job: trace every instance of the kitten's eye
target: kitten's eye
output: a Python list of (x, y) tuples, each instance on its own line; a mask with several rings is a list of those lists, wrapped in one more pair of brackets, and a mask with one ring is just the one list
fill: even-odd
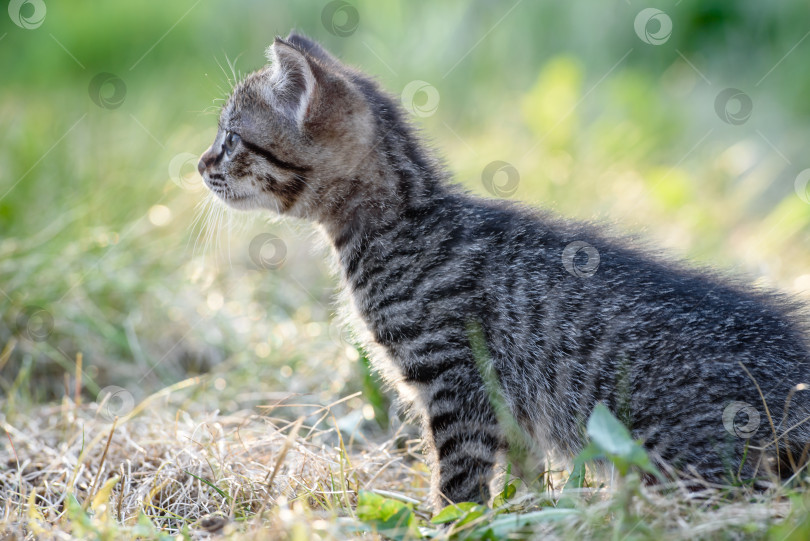
[(234, 132), (228, 131), (224, 139), (223, 147), (228, 155), (230, 155), (240, 140), (240, 136)]

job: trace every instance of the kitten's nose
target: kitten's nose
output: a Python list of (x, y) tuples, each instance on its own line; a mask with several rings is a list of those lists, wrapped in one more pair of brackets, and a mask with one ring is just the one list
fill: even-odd
[(198, 170), (201, 176), (202, 176), (204, 172), (215, 159), (215, 154), (210, 147), (202, 154), (198, 163)]

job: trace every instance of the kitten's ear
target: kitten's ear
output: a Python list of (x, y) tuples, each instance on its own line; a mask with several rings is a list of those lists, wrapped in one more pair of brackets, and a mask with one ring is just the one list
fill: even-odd
[(295, 46), (300, 50), (305, 52), (313, 58), (321, 62), (325, 65), (339, 66), (340, 62), (317, 42), (292, 30), (285, 40), (285, 41)]
[(310, 107), (317, 84), (313, 69), (305, 54), (280, 38), (276, 39), (266, 53), (272, 63), (272, 69), (269, 83), (266, 88), (266, 99), (283, 114), (295, 122), (299, 128), (303, 125)]

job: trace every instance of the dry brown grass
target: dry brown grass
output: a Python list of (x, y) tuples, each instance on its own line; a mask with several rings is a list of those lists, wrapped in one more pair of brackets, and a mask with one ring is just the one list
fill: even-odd
[[(190, 380), (150, 397), (118, 422), (105, 418), (103, 404), (76, 405), (67, 399), (60, 405), (42, 406), (29, 413), (1, 422), (11, 444), (0, 450), (0, 523), (10, 536), (67, 538), (86, 533), (66, 511), (66, 497), (71, 492), (86, 508), (108, 480), (119, 477), (103, 506), (109, 520), (133, 527), (143, 513), (160, 530), (175, 534), (185, 528), (195, 539), (212, 531), (240, 530), (245, 537), (271, 537), (303, 527), (320, 531), (327, 537), (339, 534), (335, 517), (350, 514), (358, 490), (405, 490), (417, 498), (425, 484), (425, 470), (404, 452), (392, 450), (392, 442), (348, 451), (335, 430), (306, 424), (304, 416), (293, 422), (272, 416), (276, 408), (223, 415), (201, 409), (191, 412), (173, 404), (171, 392), (194, 382)], [(329, 408), (313, 406), (307, 418), (323, 419), (330, 414)], [(251, 526), (235, 527), (249, 518)], [(101, 511), (90, 509), (98, 517)]]
[[(428, 474), (413, 440), (398, 448), (395, 437), (379, 444), (328, 428), (332, 406), (296, 406), (288, 409), (305, 414), (287, 415), (279, 403), (287, 394), (268, 396), (267, 407), (224, 415), (199, 400), (183, 401), (185, 391), (199, 382), (193, 378), (150, 396), (120, 419), (109, 419), (103, 403), (79, 404), (67, 399), (57, 405), (44, 405), (0, 420), (7, 443), (0, 450), (0, 539), (140, 538), (145, 539), (181, 538), (200, 539), (223, 535), (228, 539), (335, 539), (357, 536), (377, 538), (356, 514), (357, 494), (364, 489), (410, 504), (424, 534), (445, 537), (453, 532), (431, 527), (425, 502)], [(598, 489), (560, 491), (559, 478), (540, 495), (519, 492), (498, 516), (488, 513), (462, 528), (457, 537), (463, 538), (495, 519), (507, 519), (535, 509), (529, 528), (519, 535), (523, 538), (706, 539), (802, 539), (807, 531), (807, 498), (781, 488), (766, 493), (712, 487), (692, 492), (676, 486), (638, 488), (628, 480)], [(559, 516), (548, 510), (557, 505)]]

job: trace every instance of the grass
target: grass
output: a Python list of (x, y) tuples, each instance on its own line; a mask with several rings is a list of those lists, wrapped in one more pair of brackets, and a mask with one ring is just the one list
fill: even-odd
[[(170, 3), (146, 0), (133, 6), (77, 0), (69, 5), (49, 1), (43, 26), (26, 31), (0, 15), (0, 125), (0, 328), (0, 528), (10, 538), (154, 538), (222, 531), (227, 538), (373, 538), (375, 528), (393, 536), (654, 539), (808, 539), (807, 479), (758, 494), (744, 487), (707, 487), (694, 493), (677, 486), (639, 487), (635, 465), (611, 481), (592, 472), (567, 484), (569, 464), (550, 464), (538, 483), (505, 482), (495, 510), (461, 505), (437, 518), (457, 520), (453, 526), (438, 525), (425, 505), (428, 478), (415, 427), (402, 422), (335, 312), (335, 283), (310, 226), (198, 210), (205, 197), (193, 164), (214, 136), (217, 107), (230, 85), (229, 62), (244, 72), (259, 67), (271, 36), (297, 28), (321, 41), (342, 59), (375, 75), (395, 96), (416, 79), (432, 83), (441, 97), (435, 115), (413, 119), (435, 143), (458, 181), (479, 195), (508, 197), (641, 236), (664, 251), (801, 295), (810, 293), (810, 206), (804, 178), (808, 132), (805, 7), (801, 1), (720, 3), (689, 0), (661, 7), (673, 20), (673, 36), (660, 46), (643, 43), (633, 31), (636, 3), (538, 2), (354, 2), (361, 22), (353, 36), (339, 37), (322, 25), (323, 2), (237, 1), (216, 6), (189, 0)], [(737, 87), (752, 98), (753, 114), (744, 124), (730, 125), (714, 110), (718, 92)], [(99, 73), (114, 73), (126, 84), (126, 96), (116, 109), (101, 108), (87, 86)], [(519, 178), (483, 178), (497, 160), (510, 163)], [(281, 251), (256, 256), (252, 244), (270, 234)]]
[[(0, 499), (3, 503), (3, 527), (6, 531), (59, 537), (59, 533), (107, 538), (146, 532), (148, 538), (212, 529), (239, 530), (241, 538), (266, 526), (291, 532), (318, 517), (332, 517), (350, 510), (359, 489), (414, 487), (413, 478), (426, 475), (410, 457), (386, 444), (348, 452), (334, 429), (325, 429), (316, 421), (332, 414), (332, 408), (303, 405), (287, 408), (281, 405), (266, 408), (262, 415), (249, 410), (226, 415), (196, 407), (190, 396), (205, 397), (203, 378), (193, 378), (148, 397), (120, 418), (105, 403), (81, 405), (66, 398), (62, 404), (38, 408), (34, 415), (20, 416), (20, 424), (2, 423), (10, 445), (0, 458), (5, 466), (0, 481)], [(273, 414), (282, 409), (310, 410), (297, 421), (289, 422)]]
[[(643, 487), (637, 469), (627, 467), (626, 456), (617, 462), (625, 473), (602, 479), (590, 473), (583, 485), (567, 484), (567, 471), (549, 470), (532, 492), (507, 472), (502, 475), (503, 490), (491, 509), (473, 504), (450, 506), (434, 516), (424, 505), (429, 475), (418, 450), (418, 440), (400, 434), (377, 441), (357, 438), (357, 431), (335, 429), (340, 404), (308, 405), (289, 395), (266, 397), (266, 407), (224, 414), (203, 405), (216, 398), (216, 387), (205, 376), (182, 381), (121, 410), (107, 394), (100, 403), (82, 403), (67, 395), (60, 404), (39, 406), (24, 415), (10, 411), (1, 425), (9, 444), (0, 453), (0, 527), (5, 535), (29, 538), (158, 539), (198, 539), (209, 533), (221, 534), (224, 539), (341, 539), (349, 537), (407, 539), (600, 538), (625, 539), (753, 539), (798, 540), (810, 536), (810, 476), (790, 486), (777, 485), (762, 493), (743, 487), (704, 486), (701, 490), (687, 490), (675, 482)], [(589, 424), (597, 444), (624, 436), (606, 433), (595, 416)], [(333, 428), (325, 426), (326, 418), (333, 418)]]

